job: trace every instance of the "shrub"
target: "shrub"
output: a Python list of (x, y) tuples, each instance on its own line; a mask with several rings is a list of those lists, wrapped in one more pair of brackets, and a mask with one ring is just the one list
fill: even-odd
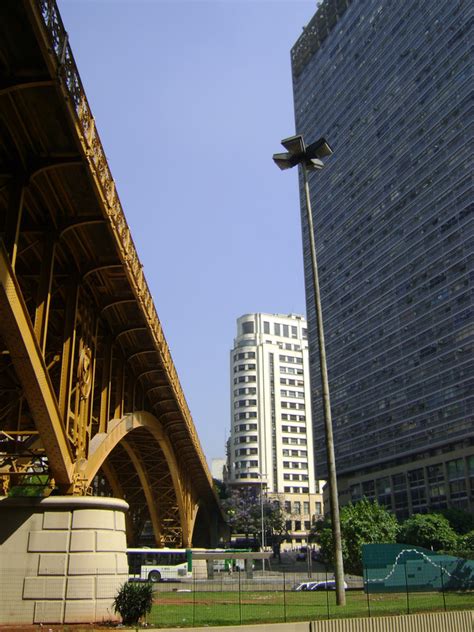
[(124, 625), (136, 624), (143, 617), (151, 611), (153, 600), (153, 587), (151, 583), (139, 583), (127, 582), (121, 586), (113, 603), (114, 612), (120, 614)]

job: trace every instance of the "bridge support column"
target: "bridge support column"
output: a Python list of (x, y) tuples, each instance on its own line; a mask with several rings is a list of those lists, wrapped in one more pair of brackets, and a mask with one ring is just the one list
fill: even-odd
[(126, 502), (115, 498), (55, 496), (43, 499), (27, 498), (0, 498), (0, 594), (3, 598), (0, 613), (0, 624), (69, 623), (97, 622), (116, 619), (111, 605), (118, 589), (129, 578), (126, 554), (125, 516), (128, 506)]

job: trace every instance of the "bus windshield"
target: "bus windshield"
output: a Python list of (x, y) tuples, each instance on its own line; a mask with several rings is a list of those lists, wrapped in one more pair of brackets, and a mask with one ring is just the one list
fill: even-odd
[(141, 580), (156, 582), (183, 578), (192, 576), (192, 554), (190, 549), (138, 548), (134, 549), (127, 549), (127, 554), (130, 579)]

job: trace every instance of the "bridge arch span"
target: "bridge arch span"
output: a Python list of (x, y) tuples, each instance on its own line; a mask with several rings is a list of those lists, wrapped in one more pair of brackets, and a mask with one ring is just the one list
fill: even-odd
[(138, 411), (110, 421), (106, 432), (96, 434), (90, 442), (88, 459), (82, 465), (81, 475), (88, 487), (93, 485), (94, 478), (99, 474), (106, 479), (114, 495), (126, 500), (130, 507), (127, 523), (127, 535), (129, 544), (135, 544), (148, 528), (148, 538), (159, 546), (191, 546), (193, 529), (200, 502), (193, 496), (191, 482), (179, 462), (163, 426), (154, 415), (146, 411)]

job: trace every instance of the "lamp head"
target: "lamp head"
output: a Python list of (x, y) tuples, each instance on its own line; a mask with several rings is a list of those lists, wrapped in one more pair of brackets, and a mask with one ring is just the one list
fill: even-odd
[(313, 143), (306, 147), (305, 153), (305, 157), (309, 159), (316, 158), (321, 159), (330, 155), (334, 152), (333, 151), (326, 139), (322, 137)]
[(297, 135), (282, 140), (281, 143), (288, 152), (275, 154), (273, 156), (274, 161), (280, 169), (285, 170), (302, 163), (310, 170), (320, 170), (324, 166), (321, 159), (332, 154), (333, 150), (328, 143), (323, 137), (306, 147), (302, 135)]
[(297, 164), (298, 164), (294, 157), (291, 153), (285, 153), (287, 152), (283, 153), (273, 154), (273, 159), (276, 164), (280, 169), (285, 170), (291, 168)]
[(295, 156), (299, 155), (303, 155), (305, 151), (305, 145), (304, 140), (302, 135), (296, 135), (282, 140), (281, 143), (289, 153)]
[(313, 158), (305, 161), (305, 165), (308, 170), (314, 171), (318, 171), (324, 168), (324, 164), (321, 159)]

